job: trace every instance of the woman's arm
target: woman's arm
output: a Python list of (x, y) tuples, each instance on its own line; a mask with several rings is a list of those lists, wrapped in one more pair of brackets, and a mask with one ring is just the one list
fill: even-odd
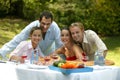
[(64, 51), (64, 47), (61, 47), (57, 49), (54, 53), (59, 54), (64, 54), (65, 50)]
[(75, 53), (75, 55), (77, 59), (78, 60), (82, 61), (83, 57), (82, 55), (83, 51), (80, 47), (75, 44), (74, 43), (73, 49)]
[(21, 58), (21, 57), (23, 53), (27, 47), (26, 48), (28, 41), (23, 41), (15, 48), (17, 49), (15, 49), (10, 53), (9, 60), (12, 61), (14, 60), (19, 61), (22, 63), (25, 61)]
[(9, 60), (10, 61), (16, 61), (17, 62), (24, 63), (24, 59), (22, 57), (14, 55), (12, 55)]

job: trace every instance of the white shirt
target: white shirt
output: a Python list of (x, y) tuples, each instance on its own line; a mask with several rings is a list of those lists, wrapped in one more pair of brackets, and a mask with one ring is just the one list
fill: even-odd
[(94, 31), (90, 30), (87, 30), (84, 32), (84, 36), (82, 45), (84, 50), (89, 57), (90, 60), (93, 60), (94, 58), (94, 54), (96, 50), (103, 50), (101, 51), (107, 50), (107, 48), (105, 44), (104, 43), (100, 38)]

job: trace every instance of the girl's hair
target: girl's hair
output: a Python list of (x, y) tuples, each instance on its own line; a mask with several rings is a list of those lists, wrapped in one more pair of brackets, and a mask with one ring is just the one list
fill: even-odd
[(41, 28), (36, 26), (32, 28), (30, 32), (30, 35), (32, 35), (35, 30), (41, 30)]

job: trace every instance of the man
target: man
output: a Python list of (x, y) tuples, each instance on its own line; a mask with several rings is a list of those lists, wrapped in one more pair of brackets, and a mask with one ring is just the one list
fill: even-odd
[(26, 40), (29, 38), (29, 34), (32, 28), (32, 27), (36, 26), (41, 28), (43, 37), (42, 41), (39, 43), (39, 46), (44, 54), (44, 55), (48, 55), (54, 51), (56, 49), (62, 46), (62, 43), (60, 37), (60, 30), (57, 24), (55, 24), (57, 23), (53, 21), (53, 15), (49, 12), (45, 11), (41, 13), (39, 20), (34, 21), (28, 25), (17, 35), (9, 42), (4, 45), (3, 46), (0, 50), (0, 55), (3, 57), (5, 57), (6, 54), (10, 52), (14, 49), (16, 48), (16, 47), (21, 41)]
[(105, 44), (103, 42), (95, 32), (91, 30), (88, 30), (84, 31), (84, 27), (82, 23), (76, 22), (77, 23), (72, 23), (69, 28), (70, 31), (72, 36), (73, 40), (82, 47), (88, 57), (89, 60), (94, 60), (94, 54), (96, 50), (98, 50), (103, 51), (104, 55), (105, 58), (107, 52), (107, 48)]

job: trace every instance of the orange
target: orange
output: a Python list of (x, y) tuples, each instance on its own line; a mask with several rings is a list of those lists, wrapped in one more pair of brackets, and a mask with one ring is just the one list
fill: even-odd
[(66, 69), (66, 64), (64, 64), (59, 67)]

